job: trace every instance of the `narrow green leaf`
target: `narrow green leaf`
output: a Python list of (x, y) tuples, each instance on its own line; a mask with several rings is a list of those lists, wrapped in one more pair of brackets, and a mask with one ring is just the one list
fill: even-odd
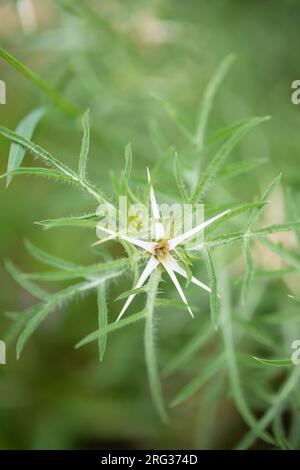
[[(106, 288), (104, 283), (98, 287), (97, 292), (98, 315), (98, 324), (99, 330), (103, 330), (106, 331), (107, 327), (107, 313), (106, 292)], [(107, 336), (104, 332), (104, 334), (98, 337), (98, 346), (99, 352), (100, 362), (102, 362), (106, 347), (107, 340)]]
[(179, 159), (177, 152), (175, 152), (173, 161), (174, 163), (173, 167), (174, 169), (175, 181), (176, 179), (177, 186), (181, 195), (182, 198), (186, 203), (189, 199), (186, 186), (183, 176), (183, 170), (182, 165)]
[(209, 235), (217, 229), (221, 227), (224, 223), (231, 219), (252, 209), (257, 208), (263, 207), (266, 203), (258, 202), (254, 202), (252, 203), (248, 203), (236, 206), (236, 207), (231, 208), (230, 212), (229, 212), (222, 217), (211, 225), (206, 228), (205, 233), (207, 237)]
[[(47, 108), (37, 108), (30, 113), (21, 120), (16, 129), (16, 133), (25, 137), (30, 140), (37, 126), (41, 119), (45, 114)], [(8, 161), (7, 169), (7, 173), (17, 169), (21, 166), (25, 153), (25, 149), (20, 144), (12, 143), (10, 147)], [(8, 175), (6, 185), (7, 187), (13, 179), (13, 175)]]
[(21, 145), (25, 148), (30, 151), (35, 155), (43, 160), (46, 165), (52, 166), (62, 172), (66, 176), (70, 178), (75, 184), (77, 183), (94, 198), (99, 202), (104, 202), (110, 204), (107, 199), (101, 191), (86, 181), (81, 181), (75, 172), (66, 165), (57, 159), (53, 156), (47, 151), (20, 135), (4, 127), (0, 126), (0, 134), (9, 139)]
[(84, 115), (82, 120), (83, 134), (83, 135), (80, 154), (79, 159), (79, 177), (83, 182), (86, 178), (86, 167), (89, 150), (90, 140), (90, 127), (89, 118), (90, 114), (88, 109)]
[(130, 260), (126, 258), (121, 258), (116, 260), (105, 263), (99, 263), (94, 265), (86, 266), (77, 266), (67, 271), (52, 271), (46, 272), (25, 274), (27, 279), (31, 279), (43, 281), (57, 281), (64, 280), (73, 279), (81, 277), (91, 277), (97, 275), (98, 278), (101, 274), (103, 279), (103, 280), (108, 279), (119, 276), (123, 273), (125, 268), (130, 264)]
[(76, 264), (62, 259), (52, 255), (44, 251), (37, 247), (29, 241), (25, 239), (25, 245), (28, 252), (36, 259), (44, 264), (48, 265), (64, 270), (69, 270), (76, 269), (82, 267)]
[[(182, 310), (186, 311), (186, 305), (182, 303), (179, 303), (178, 300), (169, 299), (163, 298), (157, 298), (155, 304), (157, 306), (175, 309)], [(190, 306), (192, 310), (196, 310), (198, 306), (194, 305), (190, 305)]]
[(81, 341), (76, 344), (75, 349), (80, 348), (94, 341), (97, 341), (100, 337), (108, 334), (138, 321), (146, 317), (146, 310), (143, 310), (135, 314), (130, 315), (129, 317), (120, 320), (120, 321), (108, 324), (106, 328), (99, 329), (91, 333), (84, 337)]
[(132, 153), (132, 148), (131, 143), (128, 143), (125, 148), (125, 168), (123, 174), (124, 177), (128, 184), (132, 169), (132, 162), (133, 158)]
[(261, 207), (254, 208), (250, 216), (248, 221), (248, 225), (247, 229), (250, 230), (252, 229), (262, 211), (263, 207), (263, 204), (267, 203), (269, 200), (269, 198), (273, 192), (275, 188), (279, 183), (281, 179), (282, 174), (280, 174), (276, 177), (275, 177), (262, 196), (260, 201), (262, 205)]
[(230, 68), (235, 59), (234, 55), (230, 54), (222, 60), (218, 67), (216, 72), (208, 84), (205, 90), (199, 115), (195, 138), (195, 143), (197, 147), (201, 149), (203, 147), (204, 137), (209, 116), (213, 103), (216, 93), (224, 79)]
[(173, 157), (174, 151), (171, 147), (162, 153), (162, 154), (153, 167), (151, 171), (151, 180), (153, 184), (157, 179), (166, 164), (171, 157)]
[(244, 239), (243, 247), (243, 251), (246, 262), (246, 271), (245, 275), (243, 279), (242, 290), (242, 304), (244, 304), (248, 296), (250, 289), (251, 284), (254, 276), (254, 271), (255, 273), (254, 267), (251, 250), (250, 244), (250, 240), (251, 239), (248, 238)]
[(0, 179), (5, 178), (9, 178), (10, 182), (13, 176), (24, 175), (38, 176), (40, 177), (51, 178), (59, 182), (62, 181), (71, 184), (78, 184), (74, 179), (56, 170), (37, 167), (21, 167), (4, 174), (0, 175)]
[(300, 257), (291, 251), (286, 249), (282, 245), (274, 243), (270, 240), (266, 238), (263, 238), (259, 240), (262, 243), (266, 246), (272, 251), (279, 256), (286, 262), (290, 265), (294, 267), (298, 270), (300, 270)]
[(212, 159), (208, 165), (205, 171), (201, 174), (195, 191), (193, 197), (192, 202), (196, 202), (203, 197), (213, 179), (218, 173), (223, 165), (226, 159), (234, 148), (239, 142), (248, 133), (261, 123), (269, 119), (268, 115), (267, 117), (257, 117), (249, 119), (238, 127), (235, 131), (221, 147), (214, 157)]
[(17, 344), (17, 359), (19, 359), (21, 353), (25, 345), (29, 338), (35, 331), (38, 327), (44, 320), (51, 311), (58, 307), (63, 303), (82, 293), (95, 288), (103, 282), (103, 280), (98, 278), (98, 279), (86, 282), (82, 282), (68, 287), (62, 290), (55, 294), (45, 303), (40, 305), (36, 310), (34, 314), (19, 337)]
[(9, 260), (5, 261), (5, 266), (7, 270), (16, 282), (19, 284), (32, 295), (37, 298), (42, 300), (46, 300), (49, 299), (49, 294), (38, 286), (29, 280), (25, 278), (22, 272)]
[(147, 292), (148, 288), (147, 285), (139, 288), (134, 288), (126, 291), (119, 295), (114, 301), (118, 301), (126, 298), (131, 295), (136, 295), (140, 293), (144, 293)]
[(219, 129), (211, 134), (206, 140), (205, 143), (206, 146), (209, 146), (225, 138), (229, 138), (240, 126), (246, 122), (247, 122), (248, 118), (243, 118), (232, 123)]
[(185, 119), (179, 111), (179, 110), (174, 107), (170, 102), (160, 96), (156, 95), (157, 94), (152, 93), (152, 96), (162, 104), (166, 112), (181, 132), (186, 139), (190, 142), (194, 142), (194, 138), (191, 131), (189, 129)]
[[(296, 204), (296, 200), (295, 195), (292, 194), (291, 188), (288, 188), (287, 191), (288, 207), (288, 211), (290, 215), (293, 220), (297, 220), (299, 217), (299, 213), (298, 208)], [(296, 228), (295, 233), (296, 237), (297, 237), (298, 244), (300, 247), (300, 230)]]
[(75, 216), (63, 218), (43, 220), (34, 223), (38, 225), (42, 225), (46, 229), (61, 227), (69, 226), (71, 227), (76, 226), (80, 227), (95, 228), (99, 222), (99, 219), (95, 213), (79, 216)]
[(17, 316), (9, 327), (5, 333), (4, 338), (5, 342), (8, 344), (15, 340), (25, 326), (32, 318), (37, 312), (40, 307), (41, 309), (41, 304), (39, 304), (24, 310), (26, 311), (18, 312)]
[(0, 57), (1, 57), (10, 64), (27, 78), (38, 88), (49, 97), (50, 100), (63, 111), (72, 116), (77, 116), (79, 112), (79, 108), (75, 105), (67, 100), (51, 85), (50, 85), (35, 73), (10, 54), (1, 48), (0, 49)]
[(211, 322), (209, 322), (194, 336), (193, 336), (191, 340), (187, 342), (183, 348), (173, 357), (167, 365), (164, 370), (164, 375), (169, 375), (179, 369), (186, 365), (188, 362), (201, 348), (211, 337), (214, 330), (214, 328)]
[(12, 141), (22, 146), (26, 149), (30, 151), (35, 155), (39, 157), (47, 164), (51, 165), (61, 171), (66, 175), (76, 179), (76, 174), (64, 164), (54, 157), (47, 151), (32, 142), (21, 135), (7, 128), (0, 126), (0, 134)]
[(291, 295), (287, 296), (291, 298), (294, 300), (299, 303), (300, 303), (300, 297), (295, 296)]
[[(287, 378), (281, 386), (278, 392), (274, 395), (271, 406), (263, 415), (259, 420), (257, 424), (260, 431), (264, 431), (269, 425), (275, 417), (285, 400), (287, 400), (290, 395), (295, 389), (299, 381), (300, 375), (300, 367), (295, 367)], [(252, 445), (256, 438), (257, 434), (251, 429), (241, 440), (237, 445), (235, 449), (239, 450), (248, 448)]]
[(292, 450), (292, 448), (288, 440), (285, 435), (284, 428), (281, 419), (281, 413), (279, 413), (275, 416), (274, 420), (273, 427), (274, 434), (280, 448), (284, 450)]
[(171, 402), (171, 407), (177, 406), (188, 399), (196, 392), (211, 378), (223, 368), (225, 363), (225, 354), (223, 353), (207, 361), (205, 366), (201, 370), (198, 375), (179, 392)]
[(254, 275), (255, 278), (259, 278), (261, 279), (263, 278), (272, 280), (273, 279), (280, 279), (284, 276), (288, 274), (295, 273), (296, 269), (292, 267), (287, 267), (287, 268), (272, 270), (255, 270)]
[(248, 320), (243, 317), (241, 312), (237, 312), (237, 315), (233, 318), (234, 324), (242, 327), (244, 333), (247, 333), (248, 337), (252, 339), (260, 344), (265, 347), (267, 346), (274, 350), (278, 349), (278, 344), (269, 334), (265, 332), (265, 329), (261, 328), (261, 324), (259, 325), (253, 322), (253, 320)]
[[(243, 243), (243, 250), (246, 263), (246, 271), (243, 282), (242, 291), (242, 304), (244, 304), (248, 296), (255, 271), (251, 251), (251, 242), (249, 238), (244, 238)], [(262, 196), (260, 201), (261, 205), (254, 208), (251, 213), (248, 221), (246, 233), (251, 232), (251, 231), (263, 209), (264, 205), (269, 201), (269, 198), (280, 181), (281, 179), (281, 173), (271, 182)]]
[(277, 359), (267, 359), (261, 358), (254, 356), (252, 356), (254, 360), (263, 365), (269, 367), (281, 367), (292, 366), (293, 364), (291, 360), (291, 358)]
[(223, 167), (223, 169), (219, 174), (219, 180), (226, 180), (233, 177), (240, 176), (244, 174), (254, 170), (266, 163), (268, 162), (268, 158), (260, 158), (258, 159), (253, 159), (247, 160), (240, 162), (234, 163)]
[(231, 316), (231, 308), (230, 289), (228, 283), (228, 279), (224, 271), (222, 274), (221, 291), (222, 302), (221, 303), (221, 323), (224, 341), (225, 352), (228, 366), (230, 381), (235, 402), (237, 407), (243, 418), (254, 434), (269, 443), (274, 444), (274, 439), (267, 433), (260, 429), (256, 419), (253, 415), (249, 407), (242, 389), (237, 360), (236, 349), (233, 333), (233, 324)]
[(219, 310), (219, 301), (218, 294), (217, 279), (214, 267), (212, 258), (209, 250), (204, 248), (203, 253), (206, 265), (206, 266), (210, 281), (211, 292), (210, 297), (210, 308), (211, 320), (216, 330), (218, 326)]
[[(242, 289), (242, 303), (244, 304), (248, 296), (255, 271), (251, 251), (251, 242), (249, 238), (244, 238), (243, 246), (243, 250), (246, 262), (246, 272), (244, 278)], [(268, 201), (274, 190), (279, 183), (281, 179), (281, 173), (271, 182), (262, 196), (260, 201), (262, 205), (254, 208), (250, 215), (247, 226), (246, 233), (251, 232), (253, 227), (256, 223), (263, 209), (263, 207)]]
[(163, 422), (168, 422), (168, 417), (165, 409), (159, 376), (157, 360), (155, 351), (154, 332), (154, 321), (153, 316), (155, 308), (155, 302), (157, 290), (161, 275), (160, 270), (155, 270), (150, 277), (148, 297), (146, 307), (147, 316), (146, 316), (144, 340), (145, 348), (145, 357), (148, 373), (151, 395), (156, 409)]
[[(242, 232), (236, 232), (227, 234), (223, 236), (217, 237), (211, 237), (207, 242), (203, 242), (192, 245), (186, 246), (186, 251), (195, 251), (202, 250), (204, 246), (209, 249), (231, 244), (235, 242), (242, 242), (245, 238), (262, 237), (265, 235), (293, 230), (300, 226), (300, 221), (295, 221), (282, 224), (276, 224), (256, 229), (246, 233)], [(269, 239), (264, 238), (260, 238), (260, 242), (266, 244), (266, 245), (270, 243), (270, 247), (275, 253), (275, 250), (278, 251), (278, 255), (281, 251), (281, 247), (272, 243)], [(295, 255), (291, 254), (291, 259), (293, 258), (297, 263)], [(281, 252), (286, 252), (288, 257), (288, 253), (285, 249)]]

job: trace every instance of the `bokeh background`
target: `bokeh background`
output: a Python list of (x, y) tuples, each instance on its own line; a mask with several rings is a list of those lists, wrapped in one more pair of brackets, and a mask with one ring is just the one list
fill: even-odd
[[(291, 82), (299, 77), (299, 32), (300, 6), (298, 0), (253, 0), (249, 2), (234, 0), (194, 1), (188, 0), (68, 1), (32, 0), (33, 16), (16, 1), (0, 1), (0, 39), (2, 47), (59, 89), (62, 94), (84, 110), (90, 107), (92, 127), (89, 172), (93, 180), (109, 193), (113, 191), (110, 175), (114, 172), (118, 179), (124, 164), (124, 147), (130, 141), (133, 147), (136, 184), (145, 177), (145, 167), (154, 165), (158, 158), (157, 130), (164, 145), (177, 145), (188, 162), (189, 154), (185, 152), (184, 140), (155, 96), (160, 95), (181, 111), (190, 129), (194, 128), (203, 90), (221, 60), (231, 52), (238, 58), (220, 87), (208, 125), (209, 134), (244, 117), (271, 115), (272, 119), (254, 132), (233, 152), (229, 161), (257, 158), (265, 159), (265, 163), (251, 173), (231, 179), (224, 178), (212, 189), (210, 203), (254, 201), (274, 177), (282, 171), (284, 186), (290, 188), (297, 206), (299, 201), (299, 108), (291, 103)], [(83, 448), (232, 448), (248, 429), (234, 405), (226, 377), (221, 376), (201, 389), (182, 405), (170, 410), (170, 425), (162, 424), (153, 407), (149, 392), (143, 352), (143, 324), (138, 324), (111, 335), (103, 364), (99, 363), (96, 343), (77, 351), (72, 347), (82, 337), (97, 327), (96, 297), (92, 294), (53, 313), (30, 340), (21, 359), (17, 362), (13, 345), (8, 349), (6, 366), (0, 366), (0, 449)], [(31, 177), (16, 178), (7, 190), (2, 179), (0, 190), (0, 259), (1, 311), (22, 311), (35, 301), (14, 282), (4, 268), (3, 260), (10, 258), (25, 272), (41, 270), (40, 265), (31, 259), (24, 247), (25, 238), (53, 254), (83, 264), (95, 262), (98, 254), (90, 248), (96, 234), (86, 229), (68, 228), (45, 231), (33, 221), (82, 214), (95, 208), (92, 201), (74, 188)], [(39, 126), (33, 140), (76, 168), (81, 140), (80, 122), (52, 107)], [(46, 96), (10, 65), (0, 58), (0, 79), (7, 83), (7, 104), (0, 106), (1, 125), (14, 129), (22, 117), (35, 107), (48, 103)], [(162, 368), (203, 323), (199, 319), (192, 323), (182, 311), (173, 311), (159, 321), (157, 328), (159, 359)], [(297, 294), (298, 280), (292, 276), (254, 285), (252, 295), (259, 312), (264, 313), (295, 307), (287, 297), (288, 293)], [(203, 353), (199, 352), (190, 363), (171, 377), (163, 379), (163, 391), (170, 399), (203, 365)], [(283, 185), (274, 194), (272, 206), (265, 211), (265, 222), (280, 222), (287, 219)], [(118, 312), (120, 305), (112, 300), (131, 285), (126, 279), (111, 286), (109, 310), (112, 320)], [(296, 340), (299, 328), (296, 318), (286, 325), (285, 335), (270, 328), (270, 335), (286, 346), (292, 330)], [(172, 171), (161, 171), (157, 192), (162, 200), (167, 186), (176, 192)], [(240, 279), (244, 266), (240, 248), (234, 248), (235, 262), (232, 269), (232, 285)], [(273, 269), (282, 267), (282, 261), (269, 253), (258, 251), (258, 261)], [(293, 424), (289, 413), (284, 418), (286, 433), (293, 427), (293, 446), (298, 448), (300, 435), (295, 412)], [(0, 138), (1, 174), (6, 171), (9, 142)], [(251, 402), (256, 417), (260, 416), (265, 408), (264, 396)], [(209, 299), (201, 293), (199, 311), (206, 319), (209, 315)], [(279, 238), (290, 248), (295, 247), (295, 235), (286, 233)], [(282, 381), (281, 372), (274, 378), (263, 378), (270, 388), (275, 387)], [(217, 333), (205, 354), (209, 354), (223, 341)], [(0, 319), (0, 338), (10, 322), (3, 314)], [(189, 295), (198, 303), (197, 291), (190, 287)], [(52, 283), (47, 289), (55, 291), (59, 286)], [(258, 439), (254, 447), (266, 447)], [(257, 344), (249, 342), (251, 354)], [(246, 388), (251, 400), (251, 383)], [(110, 252), (119, 253), (113, 244)], [(171, 288), (168, 295), (176, 297)]]

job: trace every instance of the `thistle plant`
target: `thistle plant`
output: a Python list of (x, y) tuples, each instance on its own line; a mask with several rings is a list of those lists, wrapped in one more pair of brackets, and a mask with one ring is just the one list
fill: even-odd
[[(292, 367), (289, 357), (279, 357), (264, 325), (279, 322), (278, 316), (262, 315), (258, 323), (252, 320), (259, 300), (258, 295), (249, 303), (253, 285), (259, 279), (266, 283), (283, 273), (256, 269), (252, 254), (252, 243), (259, 241), (287, 262), (287, 270), (299, 270), (300, 263), (297, 256), (266, 237), (270, 234), (299, 230), (300, 222), (294, 209), (292, 221), (257, 227), (257, 223), (266, 206), (271, 203), (272, 193), (281, 180), (281, 175), (275, 177), (258, 201), (232, 203), (232, 198), (224, 199), (222, 208), (217, 204), (208, 206), (209, 218), (182, 234), (171, 233), (172, 217), (164, 221), (159, 211), (158, 200), (153, 188), (155, 180), (159, 189), (159, 172), (171, 162), (176, 186), (176, 198), (182, 203), (203, 203), (214, 182), (219, 189), (219, 177), (226, 174), (227, 159), (240, 141), (251, 131), (270, 118), (254, 117), (237, 122), (207, 137), (206, 127), (217, 89), (234, 59), (230, 55), (222, 63), (205, 91), (195, 131), (191, 132), (177, 110), (160, 98), (164, 107), (186, 141), (193, 156), (191, 169), (187, 160), (170, 144), (147, 173), (147, 178), (139, 180), (139, 186), (132, 184), (134, 161), (131, 145), (125, 147), (125, 168), (111, 181), (115, 192), (109, 195), (88, 177), (87, 164), (90, 142), (89, 111), (82, 116), (83, 134), (77, 169), (72, 168), (31, 140), (36, 126), (49, 109), (43, 108), (35, 109), (22, 120), (15, 131), (0, 126), (0, 134), (12, 142), (9, 153), (7, 171), (3, 176), (9, 186), (15, 176), (30, 175), (45, 177), (74, 186), (87, 194), (93, 201), (93, 207), (89, 213), (70, 217), (43, 220), (36, 223), (46, 229), (61, 227), (85, 227), (105, 233), (107, 237), (95, 243), (102, 246), (97, 255), (102, 260), (86, 267), (52, 255), (27, 241), (26, 248), (33, 257), (53, 270), (34, 273), (24, 273), (10, 261), (6, 262), (7, 270), (17, 282), (40, 301), (20, 314), (9, 312), (12, 322), (6, 336), (7, 342), (17, 338), (16, 351), (19, 359), (28, 340), (50, 313), (89, 291), (96, 291), (98, 311), (98, 328), (79, 341), (75, 347), (79, 348), (97, 341), (100, 361), (103, 360), (109, 334), (141, 320), (145, 322), (144, 337), (145, 357), (153, 402), (162, 420), (167, 423), (168, 419), (160, 378), (156, 344), (155, 326), (162, 309), (167, 309), (170, 323), (175, 322), (172, 312), (184, 306), (195, 320), (185, 318), (194, 325), (199, 315), (206, 317), (200, 327), (189, 326), (194, 332), (181, 349), (175, 351), (163, 367), (162, 373), (165, 378), (188, 367), (195, 371), (195, 377), (171, 398), (170, 406), (175, 407), (189, 399), (201, 388), (217, 377), (218, 385), (213, 392), (223, 394), (226, 375), (230, 384), (230, 390), (237, 408), (250, 430), (238, 444), (238, 448), (248, 448), (257, 437), (269, 444), (285, 448), (290, 447), (280, 418), (287, 403), (291, 410), (300, 372), (296, 365), (274, 395), (269, 385), (281, 368)], [(133, 203), (149, 202), (154, 236), (150, 241), (108, 228), (102, 223), (95, 206), (102, 204), (117, 211), (120, 196), (125, 196)], [(77, 118), (79, 113), (77, 107), (70, 103), (55, 89), (44, 84), (42, 80), (3, 50), (1, 55), (32, 81), (63, 112)], [(220, 247), (231, 249), (235, 243), (241, 243), (246, 265), (244, 276), (234, 286), (230, 276), (231, 260), (223, 256), (221, 265), (215, 266), (214, 253)], [(117, 300), (126, 300), (117, 318), (111, 318), (110, 310), (109, 287), (114, 282), (119, 284), (121, 277), (130, 275), (133, 279), (132, 289), (121, 293)], [(202, 298), (198, 289), (193, 311), (176, 274), (186, 279), (186, 288), (193, 284), (208, 292), (210, 307), (210, 320), (202, 307)], [(254, 355), (249, 351), (236, 351), (236, 344), (243, 344), (245, 336), (261, 346), (263, 355), (271, 351), (271, 359)], [(263, 163), (258, 160), (227, 167), (227, 176), (243, 175)], [(162, 279), (167, 273), (181, 299), (181, 304), (161, 292)], [(223, 347), (202, 358), (196, 355), (213, 339), (217, 338), (222, 337)], [(44, 290), (37, 282), (61, 282), (75, 282), (55, 293)], [(21, 166), (26, 151), (42, 162), (44, 166)], [(191, 271), (201, 265), (206, 267), (209, 285), (199, 280)], [(244, 227), (223, 233), (239, 216), (248, 218)], [(199, 164), (199, 160), (205, 152), (216, 147), (216, 151), (204, 169)], [(133, 298), (141, 294), (146, 295), (143, 309), (134, 312)], [(123, 246), (123, 256), (112, 257), (110, 247), (116, 240)], [(268, 379), (261, 384), (251, 377), (257, 372), (267, 371)], [(240, 377), (239, 365), (250, 368), (249, 378)], [(205, 406), (213, 414), (212, 395), (208, 391)], [(262, 408), (264, 412), (259, 420), (253, 412), (252, 406)], [(238, 301), (233, 302), (230, 293), (236, 287), (238, 291)], [(253, 403), (245, 398), (244, 383), (253, 398)], [(200, 241), (194, 237), (201, 232), (205, 235)], [(136, 221), (138, 227), (144, 224), (142, 220)], [(288, 356), (284, 349), (281, 354)]]

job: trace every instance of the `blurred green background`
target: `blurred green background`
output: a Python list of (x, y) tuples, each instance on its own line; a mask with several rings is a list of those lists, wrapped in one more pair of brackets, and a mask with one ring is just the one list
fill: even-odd
[[(253, 0), (249, 2), (233, 0), (195, 1), (166, 0), (90, 1), (33, 1), (34, 17), (25, 18), (18, 2), (0, 1), (0, 46), (61, 90), (62, 94), (83, 109), (90, 108), (92, 128), (89, 173), (94, 181), (109, 193), (113, 191), (109, 176), (112, 169), (118, 178), (124, 163), (124, 146), (131, 141), (134, 154), (134, 175), (138, 181), (145, 178), (145, 167), (154, 165), (159, 156), (153, 133), (158, 129), (167, 145), (176, 145), (188, 162), (190, 158), (183, 139), (154, 94), (168, 100), (182, 112), (190, 128), (194, 128), (203, 90), (221, 60), (231, 52), (238, 57), (229, 74), (220, 86), (208, 127), (209, 133), (245, 117), (271, 115), (272, 119), (254, 132), (232, 153), (230, 161), (264, 157), (267, 163), (251, 173), (220, 182), (210, 193), (210, 203), (243, 202), (255, 200), (275, 175), (282, 172), (284, 184), (291, 188), (296, 205), (299, 201), (299, 107), (291, 104), (291, 82), (299, 77), (299, 32), (300, 6), (298, 0)], [(103, 364), (99, 363), (96, 343), (77, 351), (72, 347), (84, 335), (97, 328), (96, 298), (91, 294), (50, 315), (48, 319), (31, 338), (21, 359), (16, 362), (14, 346), (8, 349), (6, 366), (0, 366), (0, 449), (81, 448), (231, 448), (244, 434), (246, 426), (236, 410), (225, 377), (221, 376), (182, 405), (171, 410), (169, 426), (162, 424), (153, 407), (149, 392), (143, 352), (143, 324), (138, 324), (111, 335)], [(0, 190), (0, 259), (1, 311), (22, 311), (35, 301), (12, 280), (4, 268), (3, 260), (10, 258), (25, 272), (42, 269), (26, 252), (23, 241), (27, 239), (51, 253), (82, 264), (94, 263), (98, 254), (90, 248), (96, 234), (86, 229), (62, 228), (46, 231), (33, 223), (38, 220), (80, 214), (95, 209), (94, 203), (74, 188), (31, 177), (16, 178), (7, 190), (2, 180)], [(33, 140), (70, 165), (77, 166), (81, 137), (80, 122), (52, 108), (40, 124)], [(1, 124), (13, 129), (30, 110), (47, 102), (41, 91), (10, 65), (0, 58), (0, 79), (7, 83), (7, 104), (0, 106)], [(161, 317), (157, 330), (161, 368), (202, 324), (200, 319), (193, 322), (180, 310)], [(255, 285), (251, 296), (261, 312), (290, 308), (287, 293), (299, 293), (298, 281), (289, 277), (261, 286)], [(197, 372), (202, 363), (200, 352), (188, 366), (163, 381), (164, 394), (169, 398)], [(277, 191), (265, 222), (280, 222), (286, 218), (283, 189)], [(110, 290), (109, 315), (114, 319), (121, 304), (111, 301), (130, 286), (129, 279), (114, 284)], [(163, 199), (166, 184), (176, 192), (173, 175), (168, 170), (161, 173), (157, 193)], [(244, 270), (241, 249), (233, 249), (235, 263), (232, 270), (232, 284)], [(1, 137), (1, 174), (6, 171), (9, 143)], [(269, 254), (258, 252), (265, 264), (272, 268), (283, 265)], [(209, 299), (201, 293), (201, 316), (209, 317)], [(286, 328), (297, 338), (299, 326), (296, 320)], [(293, 236), (284, 234), (280, 238), (291, 248), (295, 243)], [(0, 321), (0, 338), (10, 322), (2, 315)], [(299, 425), (294, 423), (294, 446), (299, 447)], [(264, 406), (254, 400), (253, 408), (258, 418)], [(190, 287), (189, 292), (194, 302), (200, 302), (195, 289)], [(222, 341), (217, 333), (209, 352)], [(281, 382), (281, 375), (274, 381), (265, 379), (270, 386)], [(290, 429), (291, 417), (285, 416), (286, 430)], [(51, 283), (49, 290), (56, 290), (59, 286)], [(169, 297), (177, 295), (170, 288)], [(256, 447), (266, 446), (258, 441)]]

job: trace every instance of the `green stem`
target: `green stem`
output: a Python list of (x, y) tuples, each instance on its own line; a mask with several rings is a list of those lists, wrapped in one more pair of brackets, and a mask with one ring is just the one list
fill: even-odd
[(261, 428), (249, 408), (243, 393), (240, 381), (239, 373), (236, 356), (232, 326), (231, 310), (229, 288), (227, 284), (227, 278), (226, 273), (223, 273), (222, 280), (221, 299), (222, 297), (221, 308), (221, 322), (224, 341), (225, 351), (228, 363), (229, 375), (234, 399), (237, 407), (243, 418), (250, 428), (254, 435), (259, 437), (269, 443), (274, 445), (274, 439)]
[(0, 57), (1, 57), (19, 71), (26, 77), (36, 86), (48, 96), (54, 104), (58, 106), (61, 110), (70, 115), (76, 118), (81, 112), (80, 108), (64, 98), (54, 87), (50, 85), (46, 82), (38, 75), (32, 71), (14, 57), (4, 50), (5, 49), (0, 48)]
[(157, 291), (161, 275), (160, 271), (156, 268), (151, 277), (149, 283), (149, 292), (146, 307), (146, 316), (144, 340), (145, 342), (145, 356), (148, 373), (151, 394), (155, 407), (163, 422), (168, 422), (168, 417), (165, 408), (162, 393), (155, 350), (154, 331), (154, 318), (155, 302), (157, 294)]

